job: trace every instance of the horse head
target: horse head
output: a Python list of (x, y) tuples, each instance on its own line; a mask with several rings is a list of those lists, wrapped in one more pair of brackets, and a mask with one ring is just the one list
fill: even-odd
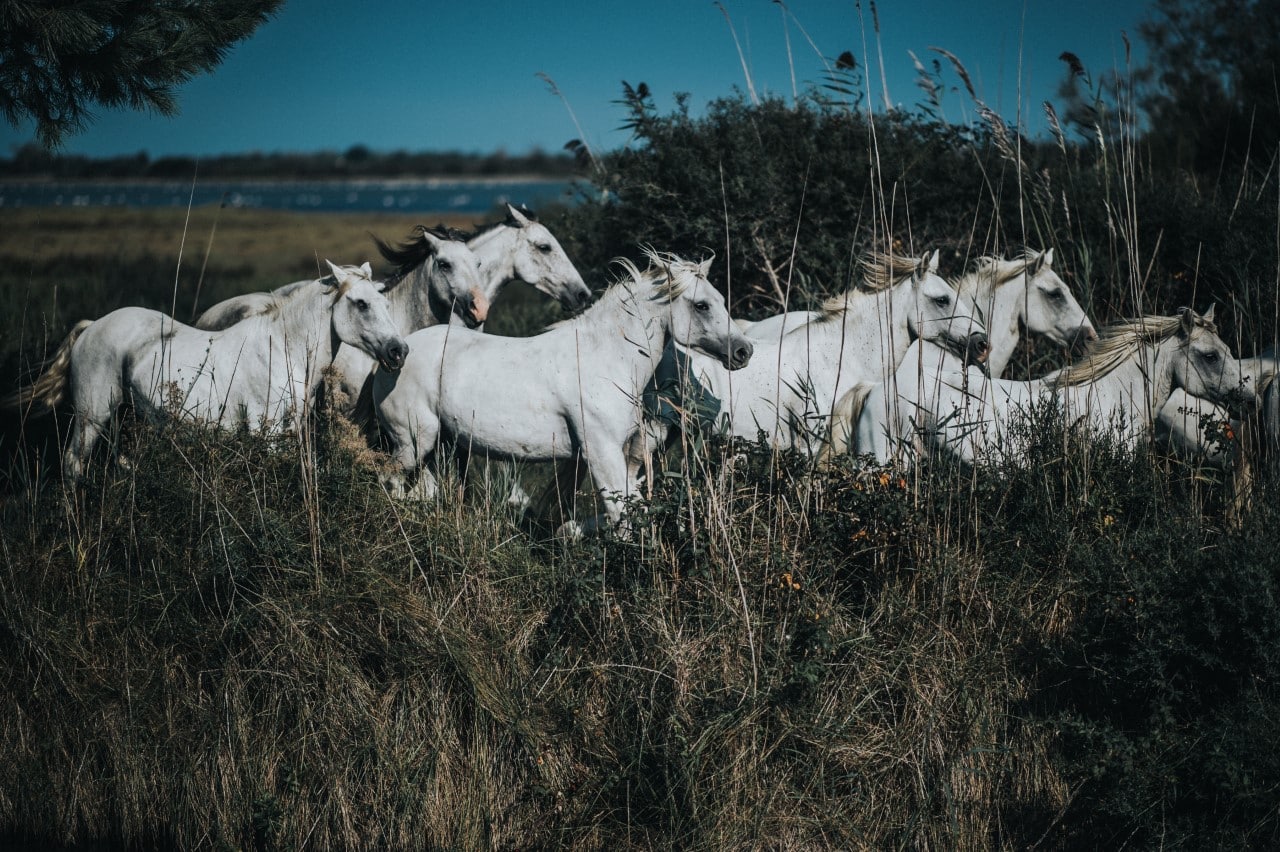
[(337, 283), (332, 309), (332, 327), (339, 340), (359, 349), (374, 359), (386, 370), (398, 370), (405, 362), (409, 349), (392, 318), (389, 301), (383, 291), (385, 284), (372, 280), (371, 267), (367, 262), (360, 267), (340, 267), (326, 260)]
[(659, 287), (659, 293), (668, 299), (670, 306), (670, 334), (677, 344), (717, 359), (729, 370), (739, 369), (749, 363), (754, 346), (730, 318), (724, 298), (707, 279), (711, 258), (697, 264), (671, 257), (664, 257), (650, 251), (649, 256), (666, 280)]
[(1043, 336), (1059, 346), (1070, 348), (1098, 339), (1097, 331), (1068, 287), (1052, 269), (1053, 247), (1037, 255), (1029, 253), (1025, 268), (1025, 279), (1019, 276), (1023, 283), (1019, 295), (1022, 300), (1020, 319), (1027, 332)]
[(420, 235), (428, 251), (424, 271), (430, 300), (435, 304), (446, 305), (471, 329), (486, 321), (489, 304), (479, 273), (479, 261), (463, 240), (443, 237), (423, 228)]
[(549, 296), (558, 300), (567, 310), (579, 310), (591, 301), (591, 292), (557, 240), (545, 226), (534, 219), (532, 214), (507, 204), (508, 226), (517, 229), (517, 239), (513, 259), (515, 276)]
[(976, 315), (967, 299), (961, 299), (954, 288), (938, 275), (939, 252), (936, 250), (919, 258), (909, 277), (913, 304), (908, 316), (908, 327), (913, 336), (934, 342), (973, 361), (985, 360), (989, 342), (984, 322)]
[(1213, 321), (1215, 309), (1211, 306), (1205, 314), (1200, 315), (1190, 308), (1180, 310), (1180, 321), (1176, 337), (1176, 354), (1173, 360), (1174, 383), (1192, 395), (1216, 402), (1258, 405), (1259, 399), (1255, 390), (1244, 382), (1239, 362), (1218, 335)]

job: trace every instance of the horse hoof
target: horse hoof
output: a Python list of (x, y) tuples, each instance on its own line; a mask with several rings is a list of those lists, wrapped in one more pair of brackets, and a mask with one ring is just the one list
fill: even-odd
[(580, 541), (583, 537), (584, 533), (580, 524), (574, 520), (563, 522), (557, 529), (555, 535), (557, 539), (573, 542)]
[(508, 506), (519, 511), (527, 511), (532, 502), (530, 497), (518, 482), (512, 484), (510, 492), (506, 502)]

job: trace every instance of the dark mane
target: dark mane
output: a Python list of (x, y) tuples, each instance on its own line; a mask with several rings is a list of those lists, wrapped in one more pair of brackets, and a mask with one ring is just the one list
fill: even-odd
[(411, 272), (433, 255), (432, 245), (422, 237), (426, 232), (439, 239), (464, 242), (471, 237), (466, 232), (441, 224), (431, 227), (419, 225), (406, 240), (398, 245), (391, 245), (376, 235), (370, 234), (381, 256), (394, 266), (393, 278), (397, 281)]
[[(505, 218), (491, 222), (485, 223), (477, 226), (474, 232), (469, 235), (468, 239), (487, 233), (499, 227), (520, 227), (520, 223), (512, 216), (508, 209)], [(520, 205), (519, 212), (532, 222), (538, 221), (536, 214), (524, 205)], [(503, 209), (507, 209), (505, 205)]]

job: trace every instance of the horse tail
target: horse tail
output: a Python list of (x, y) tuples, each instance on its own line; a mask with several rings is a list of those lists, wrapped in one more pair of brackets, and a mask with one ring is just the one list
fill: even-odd
[(45, 365), (41, 375), (30, 385), (23, 387), (0, 399), (0, 407), (7, 409), (39, 409), (39, 413), (46, 413), (53, 410), (65, 399), (68, 387), (73, 345), (84, 331), (92, 324), (93, 320), (82, 320), (74, 326), (52, 357)]
[(858, 449), (854, 440), (855, 432), (867, 399), (875, 386), (873, 383), (859, 383), (849, 390), (837, 401), (833, 409), (829, 425), (829, 439), (819, 454), (818, 463), (823, 464), (831, 462), (835, 457)]

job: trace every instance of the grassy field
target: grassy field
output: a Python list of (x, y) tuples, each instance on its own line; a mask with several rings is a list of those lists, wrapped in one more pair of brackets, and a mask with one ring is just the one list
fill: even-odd
[[(0, 445), (12, 454), (0, 509), (0, 832), (19, 843), (98, 843), (149, 848), (987, 849), (1147, 847), (1171, 836), (1187, 848), (1265, 848), (1280, 840), (1274, 795), (1280, 740), (1280, 559), (1270, 533), (1280, 521), (1280, 492), (1264, 472), (1247, 525), (1226, 511), (1226, 490), (1211, 476), (1150, 452), (1083, 444), (1048, 413), (1033, 428), (1032, 464), (987, 470), (863, 468), (846, 459), (827, 472), (753, 445), (694, 442), (674, 452), (647, 505), (636, 507), (633, 538), (561, 544), (506, 507), (507, 481), (483, 476), (426, 507), (392, 502), (377, 484), (375, 460), (347, 424), (322, 418), (313, 435), (278, 440), (125, 420), (79, 491), (64, 491), (29, 431), (6, 428)], [(74, 320), (126, 303), (171, 304), (184, 215), (170, 212), (27, 211), (5, 216), (6, 352), (14, 382)], [(397, 238), (417, 220), (208, 210), (193, 216), (179, 279), (179, 304), (276, 284), (314, 274), (317, 258), (368, 259), (367, 230)]]

